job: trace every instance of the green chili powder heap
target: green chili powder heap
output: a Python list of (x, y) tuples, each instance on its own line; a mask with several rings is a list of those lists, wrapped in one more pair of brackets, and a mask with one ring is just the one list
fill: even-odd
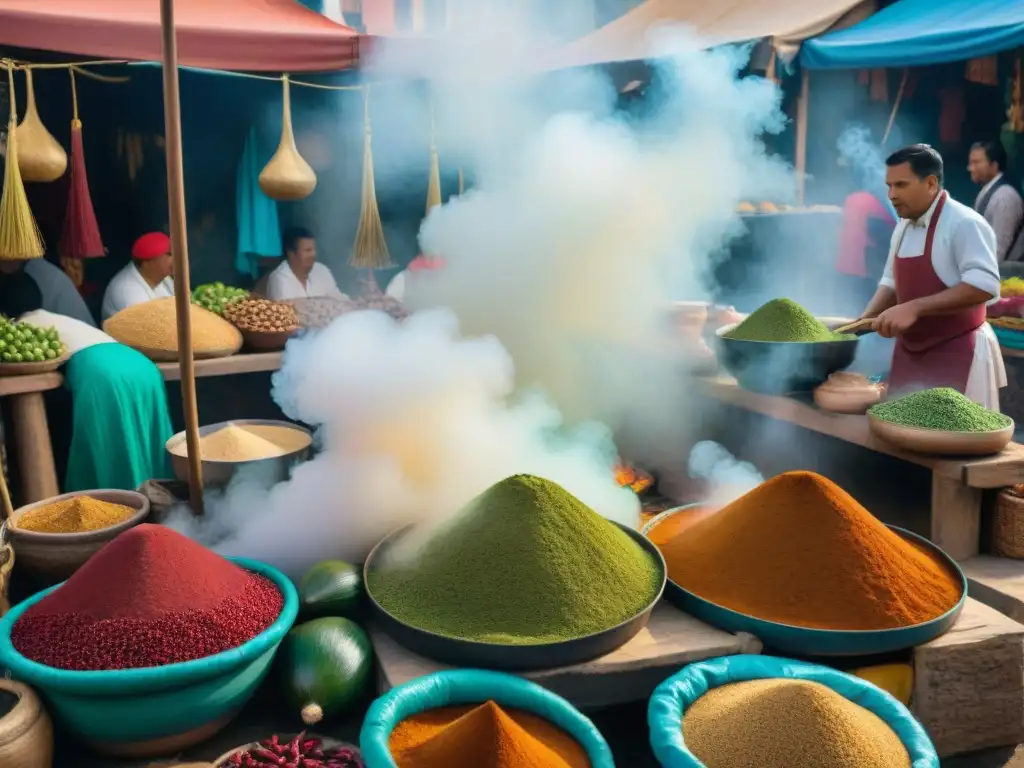
[(368, 574), (368, 591), (391, 615), (412, 626), (445, 636), (508, 645), (532, 645), (573, 639), (607, 629), (636, 615), (652, 601), (660, 584), (660, 571), (654, 559), (630, 537), (557, 484), (533, 475), (517, 475), (499, 482), (472, 501), (456, 518), (431, 538), (411, 561), (384, 565)]
[(725, 334), (725, 338), (750, 341), (777, 342), (823, 342), (852, 339), (852, 335), (836, 334), (800, 305), (789, 299), (775, 299), (766, 303), (750, 315), (735, 328)]
[(1010, 418), (998, 412), (986, 409), (970, 400), (955, 389), (949, 388), (935, 388), (914, 393), (872, 406), (868, 412), (871, 416), (888, 422), (905, 426), (956, 432), (984, 432), (1002, 429), (1013, 423)]

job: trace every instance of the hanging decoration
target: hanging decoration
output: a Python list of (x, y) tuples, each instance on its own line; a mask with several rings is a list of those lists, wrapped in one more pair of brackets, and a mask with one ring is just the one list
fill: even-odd
[(1022, 77), (1022, 60), (1021, 53), (1018, 49), (1014, 58), (1014, 75), (1011, 93), (1011, 104), (1007, 114), (1008, 116), (1011, 130), (1016, 133), (1024, 133), (1024, 77)]
[(69, 69), (72, 96), (73, 116), (71, 124), (68, 201), (59, 249), (62, 267), (78, 288), (84, 282), (84, 268), (83, 259), (103, 257), (106, 253), (99, 230), (88, 184), (82, 136), (82, 124), (79, 118), (76, 83), (74, 69)]
[(3, 191), (0, 197), (0, 260), (23, 260), (42, 257), (44, 253), (42, 237), (29, 205), (20, 171), (19, 153), (20, 131), (16, 124), (17, 114), (13, 72), (14, 62), (7, 61), (2, 63), (7, 68), (10, 106)]
[(988, 86), (999, 86), (998, 69), (998, 55), (992, 55), (990, 56), (982, 57), (969, 60), (966, 64), (965, 73), (965, 78), (967, 82)]
[(439, 165), (439, 160), (436, 141), (436, 129), (433, 108), (431, 108), (430, 149), (430, 165), (428, 181), (426, 208), (427, 215), (435, 207), (441, 205), (442, 200), (441, 195), (441, 189)]
[(313, 192), (317, 184), (317, 178), (313, 169), (298, 152), (293, 131), (290, 98), (290, 83), (288, 75), (284, 75), (282, 79), (283, 87), (283, 121), (281, 138), (278, 149), (259, 175), (259, 186), (269, 198), (280, 201), (294, 201), (306, 198)]
[(35, 182), (52, 182), (62, 177), (67, 167), (67, 156), (63, 148), (44, 126), (37, 111), (32, 68), (25, 68), (27, 101), (24, 118), (18, 126), (19, 162), (21, 176), (24, 181)]
[(361, 194), (361, 211), (354, 245), (350, 257), (349, 263), (352, 267), (372, 270), (387, 268), (393, 266), (384, 235), (376, 195), (373, 162), (371, 126), (369, 109), (370, 87), (365, 85), (363, 93), (364, 99), (364, 131), (363, 174)]
[(462, 195), (464, 192), (464, 175), (463, 168), (460, 166), (458, 169), (458, 195)]

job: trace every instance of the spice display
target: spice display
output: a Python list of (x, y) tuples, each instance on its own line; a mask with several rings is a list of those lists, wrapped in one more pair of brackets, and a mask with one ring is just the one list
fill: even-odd
[[(305, 431), (282, 426), (253, 424), (240, 425), (230, 424), (223, 428), (200, 438), (200, 450), (203, 460), (210, 461), (245, 462), (281, 456), (301, 450), (311, 444), (311, 436)], [(187, 442), (182, 440), (170, 449), (174, 455), (187, 456)]]
[(369, 572), (367, 590), (391, 615), (413, 626), (445, 636), (512, 645), (542, 644), (581, 637), (608, 629), (635, 616), (651, 603), (660, 585), (660, 570), (654, 559), (627, 534), (553, 482), (532, 475), (518, 475), (499, 482), (469, 503), (454, 519), (437, 531), (410, 562), (388, 562)]
[(357, 624), (345, 618), (327, 617), (307, 622), (290, 630), (281, 645), (278, 655), (278, 667), (286, 699), (296, 708), (304, 723), (311, 725), (340, 714), (362, 699), (370, 690), (373, 674), (373, 653), (369, 637)]
[(669, 578), (683, 588), (711, 602), (760, 619), (811, 628), (842, 630), (878, 630), (911, 626), (937, 618), (954, 607), (961, 598), (961, 588), (956, 576), (924, 549), (918, 548), (883, 525), (841, 488), (820, 475), (804, 471), (784, 473), (764, 483), (676, 537), (658, 544), (668, 566)]
[(555, 768), (590, 768), (591, 764), (584, 749), (571, 736), (539, 716), (515, 709), (504, 710), (491, 700), (475, 707), (444, 707), (415, 715), (398, 724), (388, 740), (392, 757), (399, 768)]
[(216, 314), (221, 315), (225, 307), (235, 302), (248, 298), (249, 292), (243, 289), (227, 286), (218, 281), (197, 286), (192, 292), (192, 302)]
[(358, 612), (364, 592), (361, 568), (339, 560), (322, 561), (314, 566), (302, 577), (299, 587), (300, 611), (304, 618), (313, 618), (327, 616), (351, 616)]
[(284, 301), (295, 309), (300, 325), (305, 328), (321, 328), (325, 327), (338, 317), (357, 308), (356, 302), (347, 297), (309, 297)]
[(86, 495), (82, 495), (48, 504), (28, 511), (20, 516), (15, 522), (16, 527), (26, 531), (42, 533), (79, 533), (104, 529), (121, 523), (135, 515), (138, 510), (129, 506), (103, 501)]
[(835, 333), (800, 305), (790, 299), (774, 299), (763, 305), (730, 331), (723, 335), (727, 338), (739, 340), (770, 342), (825, 342), (852, 339), (856, 336)]
[(300, 324), (295, 309), (288, 304), (260, 298), (249, 298), (232, 303), (224, 308), (223, 316), (242, 331), (277, 333), (298, 331)]
[[(103, 330), (117, 341), (134, 348), (167, 353), (178, 351), (175, 300), (173, 296), (136, 304), (126, 308), (107, 319), (103, 325)], [(234, 326), (217, 315), (196, 305), (190, 304), (193, 348), (196, 353), (215, 352), (225, 350), (237, 350), (242, 344), (241, 334)]]
[(59, 358), (66, 350), (55, 328), (39, 328), (28, 323), (13, 321), (0, 315), (0, 360), (6, 363), (43, 362)]
[(669, 542), (675, 539), (679, 534), (718, 511), (715, 507), (693, 506), (691, 507), (677, 510), (658, 521), (647, 533), (647, 538), (651, 541), (660, 549)]
[(71, 670), (104, 670), (159, 666), (206, 657), (241, 645), (268, 628), (282, 612), (283, 596), (270, 580), (244, 570), (184, 536), (160, 525), (144, 524), (125, 531), (95, 554), (61, 586), (28, 609), (11, 629), (11, 644), (25, 657), (48, 666)]
[(954, 389), (945, 387), (921, 391), (875, 405), (868, 410), (869, 415), (884, 421), (905, 426), (954, 432), (984, 432), (1002, 429), (1012, 425), (1012, 419), (996, 411), (989, 410), (975, 403)]
[(683, 738), (689, 750), (709, 768), (911, 768), (909, 753), (893, 730), (875, 714), (850, 701), (826, 686), (812, 681), (784, 679), (765, 679), (735, 683), (711, 689), (687, 710), (682, 721)]
[(283, 739), (276, 735), (258, 742), (258, 746), (234, 754), (216, 768), (227, 768), (231, 766), (240, 766), (244, 768), (261, 768), (265, 766), (278, 766), (282, 768), (363, 768), (363, 763), (357, 750), (348, 746), (327, 746), (320, 738), (309, 737), (303, 732), (290, 739)]
[(1000, 284), (1000, 293), (1001, 297), (1009, 297), (1024, 296), (1024, 278), (1014, 276), (1002, 280)]

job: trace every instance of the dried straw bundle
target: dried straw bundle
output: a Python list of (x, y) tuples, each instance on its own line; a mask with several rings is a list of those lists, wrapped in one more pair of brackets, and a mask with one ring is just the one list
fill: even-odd
[(75, 285), (80, 287), (84, 279), (84, 266), (81, 259), (105, 256), (105, 250), (99, 230), (89, 189), (85, 161), (82, 134), (82, 124), (79, 118), (76, 83), (73, 69), (69, 69), (73, 103), (73, 116), (71, 127), (68, 200), (59, 249), (62, 266)]
[(12, 62), (2, 62), (7, 67), (10, 102), (10, 117), (8, 127), (7, 152), (2, 196), (0, 196), (0, 260), (23, 260), (42, 257), (45, 253), (42, 237), (29, 205), (20, 171), (17, 150), (17, 113), (14, 86), (14, 66)]
[(434, 116), (432, 111), (431, 118), (430, 159), (430, 166), (428, 183), (426, 210), (427, 215), (435, 207), (441, 205), (441, 189), (438, 153), (436, 143), (436, 133)]
[(350, 266), (372, 270), (387, 268), (393, 266), (384, 235), (376, 196), (373, 163), (371, 130), (369, 112), (369, 86), (364, 87), (364, 133), (363, 172), (360, 217), (354, 245), (349, 260)]

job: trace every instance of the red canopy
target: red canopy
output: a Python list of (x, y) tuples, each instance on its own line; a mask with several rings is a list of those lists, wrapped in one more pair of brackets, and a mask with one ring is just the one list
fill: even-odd
[[(340, 70), (356, 66), (359, 58), (359, 35), (355, 30), (336, 23), (293, 0), (176, 0), (175, 5), (179, 63), (184, 66), (226, 70), (249, 70), (284, 72)], [(159, 0), (0, 0), (0, 45), (52, 51), (97, 58), (162, 61)]]

